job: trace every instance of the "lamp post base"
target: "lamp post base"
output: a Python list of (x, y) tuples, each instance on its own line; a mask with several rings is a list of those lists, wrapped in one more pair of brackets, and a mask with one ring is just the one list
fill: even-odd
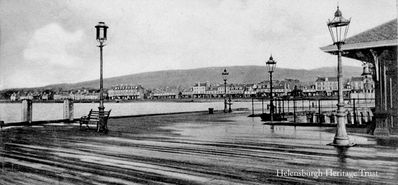
[[(345, 120), (344, 121), (345, 115), (340, 109), (337, 114), (338, 123), (337, 126), (336, 134), (332, 143), (328, 144), (329, 145), (339, 147), (351, 147), (356, 145), (355, 143), (351, 142), (350, 141), (346, 131)], [(337, 105), (340, 106), (342, 105)]]
[(101, 132), (102, 131), (106, 133), (107, 131), (107, 126), (104, 124), (106, 124), (104, 120), (104, 111), (105, 107), (104, 106), (100, 106), (99, 108), (98, 106), (99, 112), (99, 122), (97, 128), (97, 132)]
[(338, 147), (352, 147), (356, 145), (356, 143), (350, 142), (348, 137), (340, 137), (336, 136), (334, 139), (333, 143), (326, 144), (328, 145)]
[(327, 144), (327, 145), (331, 146), (340, 147), (352, 147), (358, 145), (354, 143), (343, 144), (345, 145), (340, 144), (331, 143)]

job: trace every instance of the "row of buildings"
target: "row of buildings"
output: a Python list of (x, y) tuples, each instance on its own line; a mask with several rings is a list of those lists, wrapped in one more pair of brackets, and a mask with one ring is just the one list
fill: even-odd
[[(187, 89), (168, 88), (160, 89), (147, 89), (140, 85), (135, 86), (131, 85), (117, 85), (106, 91), (103, 97), (113, 100), (132, 100), (155, 99), (168, 99), (201, 98), (205, 99), (214, 98), (222, 98), (226, 95), (232, 98), (270, 97), (270, 81), (263, 81), (255, 84), (211, 84), (208, 82), (199, 82), (194, 84), (191, 88)], [(273, 97), (290, 96), (337, 96), (338, 84), (336, 77), (318, 77), (316, 81), (312, 83), (301, 82), (294, 79), (287, 79), (280, 81), (277, 80), (273, 81)], [(64, 99), (85, 100), (95, 100), (99, 99), (99, 92), (96, 90), (79, 90), (75, 91), (54, 93), (28, 93), (23, 94), (16, 92), (11, 95), (10, 99), (13, 101), (20, 99), (60, 100)], [(344, 83), (344, 92), (352, 97), (359, 98), (374, 98), (374, 83), (371, 77), (365, 76), (360, 77), (353, 77)]]
[[(264, 81), (254, 84), (211, 84), (208, 82), (199, 82), (194, 84), (191, 88), (182, 90), (176, 89), (155, 89), (148, 91), (141, 86), (121, 85), (115, 86), (107, 92), (110, 99), (162, 99), (207, 98), (223, 98), (225, 93), (233, 98), (270, 97), (270, 81)], [(305, 83), (298, 80), (288, 79), (273, 82), (273, 97), (288, 96), (292, 96), (296, 95), (301, 96), (333, 96), (337, 95), (338, 86), (337, 77), (320, 77), (313, 83)], [(374, 98), (374, 82), (370, 76), (363, 76), (359, 77), (353, 77), (345, 82), (344, 90), (345, 94), (349, 95), (356, 98)]]
[(82, 90), (73, 91), (53, 92), (49, 91), (45, 92), (36, 92), (38, 91), (32, 92), (24, 92), (18, 91), (14, 92), (10, 95), (10, 99), (11, 101), (15, 101), (24, 99), (37, 100), (45, 100), (43, 101), (50, 100), (61, 100), (65, 99), (82, 100), (95, 100), (99, 99), (99, 94), (97, 90), (87, 90), (86, 89)]

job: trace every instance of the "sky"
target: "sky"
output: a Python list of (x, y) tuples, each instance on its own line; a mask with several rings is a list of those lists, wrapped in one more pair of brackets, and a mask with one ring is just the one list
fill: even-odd
[[(0, 0), (0, 89), (20, 87), (35, 87), (58, 83), (72, 83), (99, 78), (99, 50), (95, 35), (95, 25), (102, 20), (108, 25), (108, 40), (104, 49), (104, 78), (152, 71), (209, 67), (249, 65), (264, 65), (271, 54), (277, 62), (277, 68), (310, 69), (337, 65), (336, 56), (322, 52), (319, 48), (333, 43), (326, 25), (327, 20), (333, 18), (338, 3), (345, 18), (352, 18), (348, 37), (374, 27), (397, 17), (397, 0), (324, 0), (320, 1), (306, 0), (83, 0)], [(362, 62), (343, 58), (343, 64), (360, 66)]]

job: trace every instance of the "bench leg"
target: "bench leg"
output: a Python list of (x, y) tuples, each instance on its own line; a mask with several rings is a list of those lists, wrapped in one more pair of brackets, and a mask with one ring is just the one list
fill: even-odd
[(85, 124), (86, 121), (80, 121), (80, 129), (82, 129), (82, 125)]
[(87, 128), (89, 128), (88, 123), (88, 121), (86, 120), (82, 121), (80, 121), (80, 129), (81, 129), (83, 124), (85, 124)]

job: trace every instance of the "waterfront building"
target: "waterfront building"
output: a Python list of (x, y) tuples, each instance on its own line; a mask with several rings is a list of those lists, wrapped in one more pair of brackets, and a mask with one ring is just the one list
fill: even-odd
[(34, 94), (32, 92), (28, 92), (26, 93), (22, 93), (24, 94), (20, 96), (19, 99), (22, 100), (26, 99), (33, 100), (34, 98)]
[(49, 100), (49, 94), (45, 93), (44, 92), (41, 96), (41, 100)]
[(255, 97), (256, 95), (256, 90), (257, 86), (254, 84), (245, 84), (244, 97), (246, 98)]
[(374, 83), (371, 77), (368, 77), (363, 76), (359, 77), (352, 77), (349, 81), (347, 86), (350, 91), (349, 96), (350, 98), (361, 99), (374, 99)]
[[(287, 87), (291, 86), (285, 81), (280, 81), (277, 80), (273, 81), (273, 97), (285, 96), (291, 91), (291, 89)], [(270, 82), (268, 81), (262, 81), (256, 85), (256, 89), (255, 90), (258, 97), (270, 97)]]
[(113, 100), (116, 99), (123, 99), (127, 100), (136, 99), (144, 99), (145, 97), (145, 89), (140, 85), (135, 86), (131, 85), (115, 85), (117, 86), (113, 86), (109, 91), (108, 89), (108, 97)]
[[(69, 95), (69, 99), (78, 100), (99, 100), (100, 98), (100, 96), (98, 92), (92, 91), (91, 93), (89, 92), (79, 92), (75, 93), (71, 92)], [(108, 94), (104, 93), (104, 97), (107, 97), (107, 95)]]
[(181, 98), (193, 98), (193, 93), (192, 89), (188, 89), (190, 90), (183, 90), (181, 93)]
[(16, 93), (14, 91), (10, 97), (10, 101), (17, 101), (19, 99), (19, 95)]
[(229, 87), (229, 93), (232, 97), (233, 98), (242, 98), (244, 97), (245, 85), (241, 84), (230, 84)]
[(218, 91), (218, 86), (209, 86), (207, 90), (205, 92), (205, 97), (208, 98), (215, 98), (220, 97), (220, 95)]
[(71, 99), (70, 93), (66, 92), (60, 92), (54, 95), (54, 100), (60, 100)]
[[(267, 96), (268, 93), (269, 95), (270, 89), (270, 82), (268, 81), (263, 81), (258, 83), (257, 83), (255, 91), (256, 91), (257, 98), (258, 97), (263, 97)], [(277, 82), (278, 81), (275, 81), (275, 85)]]
[(203, 82), (205, 83), (199, 82), (195, 84), (194, 85), (192, 89), (193, 89), (193, 98), (205, 98), (206, 92), (210, 86), (209, 82)]
[(313, 96), (317, 96), (316, 86), (315, 83), (311, 82), (306, 82), (308, 83), (302, 83), (299, 87), (303, 92), (303, 96), (308, 96), (306, 97)]
[(315, 88), (319, 95), (330, 96), (336, 95), (338, 90), (338, 84), (337, 77), (318, 77), (316, 81), (315, 82)]
[[(228, 84), (225, 88), (225, 85), (223, 84), (219, 85), (218, 84), (217, 91), (218, 97), (221, 98), (224, 96), (224, 93), (228, 94), (226, 95), (230, 94), (230, 87)], [(226, 88), (226, 92), (225, 90)]]
[(175, 89), (173, 90), (171, 90), (167, 88), (164, 90), (160, 89), (156, 89), (152, 91), (151, 95), (152, 99), (179, 99), (181, 95), (179, 91)]
[(350, 88), (352, 93), (365, 93), (363, 92), (370, 93), (374, 93), (374, 82), (371, 77), (369, 78), (367, 78), (362, 76), (360, 77), (352, 77), (349, 82)]
[(274, 85), (273, 86), (273, 97), (275, 97), (286, 96), (290, 90), (288, 89), (287, 88), (286, 84), (282, 82), (282, 83), (280, 82)]

